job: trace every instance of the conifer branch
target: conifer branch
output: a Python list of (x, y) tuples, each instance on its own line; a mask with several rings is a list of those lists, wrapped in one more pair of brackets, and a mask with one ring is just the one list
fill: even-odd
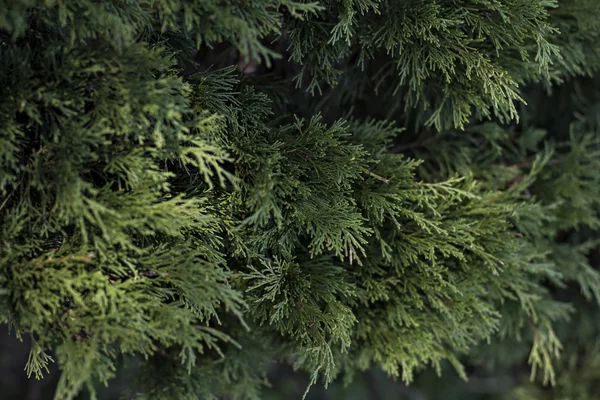
[[(61, 371), (55, 398), (72, 399), (85, 390), (95, 398), (97, 384), (119, 385), (115, 377), (135, 365), (135, 378), (128, 382), (122, 396), (158, 400), (205, 398), (261, 399), (268, 389), (266, 366), (276, 360), (308, 374), (311, 384), (337, 385), (338, 374), (353, 377), (373, 365), (407, 385), (444, 364), (451, 365), (463, 380), (484, 360), (498, 377), (529, 363), (532, 376), (551, 389), (514, 377), (523, 398), (596, 398), (600, 355), (595, 325), (600, 297), (596, 231), (600, 226), (600, 153), (596, 71), (600, 70), (600, 9), (593, 0), (494, 0), (428, 1), (356, 0), (311, 2), (294, 0), (109, 2), (93, 0), (34, 1), (13, 0), (0, 8), (0, 193), (0, 321), (35, 339), (24, 367), (28, 376), (43, 377), (54, 360)], [(379, 398), (385, 390), (369, 371), (364, 383)], [(417, 399), (420, 391), (392, 384), (395, 391)], [(415, 126), (412, 143), (401, 134), (403, 126)], [(455, 379), (444, 370), (439, 382)], [(452, 384), (463, 394), (468, 384)]]

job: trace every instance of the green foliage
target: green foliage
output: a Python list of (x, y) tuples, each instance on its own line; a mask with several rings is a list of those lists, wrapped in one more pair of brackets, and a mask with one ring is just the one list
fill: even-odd
[[(0, 1), (0, 203), (0, 317), (19, 338), (27, 334), (33, 341), (25, 372), (40, 379), (55, 361), (61, 370), (55, 399), (72, 399), (85, 391), (95, 398), (98, 385), (112, 385), (121, 374), (131, 374), (124, 397), (144, 399), (261, 399), (270, 362), (286, 363), (309, 374), (309, 385), (341, 378), (348, 383), (375, 367), (409, 384), (431, 366), (439, 375), (449, 363), (464, 380), (473, 366), (526, 371), (532, 382), (513, 391), (522, 398), (593, 398), (598, 361), (589, 350), (597, 341), (597, 328), (584, 329), (574, 345), (563, 326), (589, 326), (590, 317), (576, 312), (585, 306), (593, 316), (600, 299), (600, 275), (592, 256), (598, 247), (600, 199), (600, 141), (595, 87), (575, 90), (580, 76), (592, 77), (597, 68), (598, 9), (589, 0), (333, 1), (42, 1)], [(568, 131), (536, 125), (536, 104), (517, 104), (549, 96), (546, 91), (570, 90)]]
[[(557, 31), (547, 23), (547, 7), (555, 6), (555, 2), (539, 1), (484, 1), (436, 2), (417, 0), (399, 3), (390, 1), (346, 1), (332, 2), (330, 7), (319, 14), (319, 19), (310, 24), (296, 22), (290, 32), (292, 59), (303, 63), (302, 73), (312, 77), (308, 89), (319, 88), (321, 79), (330, 84), (334, 83), (341, 72), (336, 66), (338, 58), (347, 58), (352, 61), (344, 67), (361, 68), (373, 76), (376, 93), (391, 101), (403, 103), (405, 113), (415, 106), (428, 111), (420, 117), (424, 123), (440, 129), (454, 126), (462, 128), (474, 111), (478, 117), (496, 116), (505, 121), (518, 117), (513, 101), (522, 99), (517, 90), (521, 71), (535, 61), (538, 74), (545, 75), (559, 48), (549, 41)], [(402, 112), (402, 107), (392, 106), (388, 112)]]

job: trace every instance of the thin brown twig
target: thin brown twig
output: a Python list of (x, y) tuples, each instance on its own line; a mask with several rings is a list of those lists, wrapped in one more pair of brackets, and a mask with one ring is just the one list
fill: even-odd
[[(528, 160), (522, 162), (510, 165), (510, 167), (515, 168), (521, 169), (522, 168), (528, 168), (532, 167), (535, 161), (533, 161)], [(551, 166), (558, 165), (563, 162), (564, 162), (565, 158), (556, 158), (558, 159), (549, 160), (545, 165)]]

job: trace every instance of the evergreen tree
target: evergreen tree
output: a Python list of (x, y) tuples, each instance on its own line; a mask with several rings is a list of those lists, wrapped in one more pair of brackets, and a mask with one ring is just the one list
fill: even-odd
[[(259, 399), (269, 395), (269, 364), (277, 361), (309, 375), (305, 386), (360, 382), (365, 371), (377, 370), (427, 392), (430, 370), (442, 375), (434, 382), (458, 388), (459, 378), (511, 375), (509, 399), (594, 399), (600, 389), (598, 306), (600, 302), (600, 78), (600, 10), (594, 0), (260, 0), (256, 1), (0, 0), (0, 320), (17, 339), (29, 338), (31, 347), (25, 369), (30, 378), (42, 378), (55, 363), (61, 371), (54, 399), (97, 396), (102, 386), (114, 387), (125, 377), (121, 395), (132, 399)], [(471, 386), (465, 384), (456, 394), (466, 399)]]

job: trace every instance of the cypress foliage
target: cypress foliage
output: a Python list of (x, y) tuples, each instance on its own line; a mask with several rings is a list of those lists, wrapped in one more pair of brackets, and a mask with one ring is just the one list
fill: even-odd
[(436, 382), (515, 371), (508, 399), (594, 399), (600, 379), (597, 318), (600, 299), (599, 247), (600, 209), (600, 130), (597, 70), (600, 66), (600, 12), (594, 0), (476, 0), (196, 1), (0, 0), (0, 321), (19, 339), (30, 338), (31, 348), (25, 368), (29, 377), (41, 379), (54, 363), (61, 369), (54, 399), (95, 398), (101, 385), (115, 386), (119, 376), (129, 376), (121, 394), (131, 399), (262, 398), (268, 393), (268, 364), (278, 362), (308, 373), (308, 385), (358, 382), (362, 373), (377, 368), (407, 384), (423, 383), (431, 370), (443, 375)]

